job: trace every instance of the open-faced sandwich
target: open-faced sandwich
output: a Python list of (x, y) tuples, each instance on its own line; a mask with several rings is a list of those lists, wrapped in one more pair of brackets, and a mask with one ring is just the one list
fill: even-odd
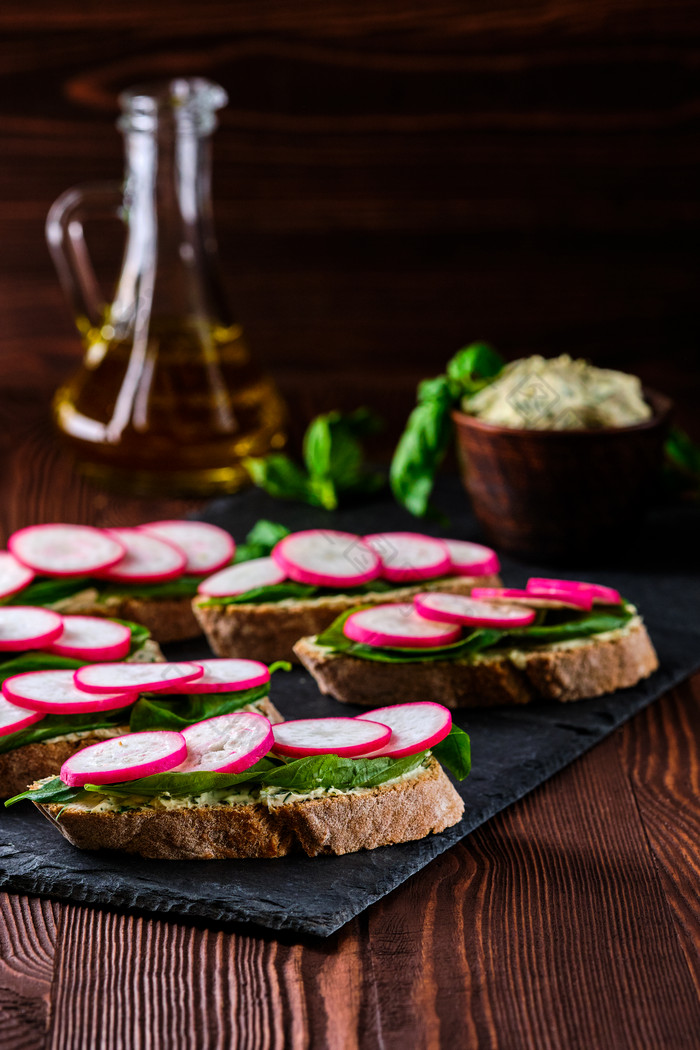
[[(80, 617), (63, 617), (72, 634), (70, 656), (28, 652), (0, 666), (2, 693), (0, 700), (0, 793), (3, 798), (21, 791), (31, 781), (54, 775), (72, 754), (98, 741), (145, 729), (180, 728), (209, 717), (242, 710), (260, 712), (274, 722), (282, 720), (268, 696), (271, 669), (255, 661), (216, 659), (176, 663), (139, 661), (148, 632), (143, 627), (126, 625), (126, 643), (132, 647), (124, 662), (114, 662), (122, 654), (114, 647), (108, 648), (108, 634), (122, 625), (110, 621)], [(57, 615), (44, 610), (32, 609), (33, 614)], [(76, 631), (84, 632), (78, 646)]]
[(145, 731), (105, 741), (82, 750), (64, 763), (59, 777), (37, 783), (16, 798), (30, 798), (70, 842), (83, 849), (115, 849), (161, 859), (196, 859), (271, 858), (302, 851), (309, 855), (340, 854), (423, 838), (458, 823), (465, 805), (440, 766), (442, 762), (461, 780), (470, 770), (469, 736), (452, 724), (450, 713), (440, 705), (425, 702), (372, 711), (356, 718), (303, 719), (274, 726), (260, 713), (224, 714), (177, 730)]
[(450, 708), (522, 704), (539, 698), (566, 702), (596, 696), (634, 685), (658, 668), (657, 656), (638, 611), (611, 588), (575, 581), (530, 579), (524, 591), (500, 588), (475, 588), (469, 597), (438, 590), (416, 595), (412, 603), (369, 606), (341, 615), (330, 627), (316, 636), (303, 638), (295, 646), (296, 655), (314, 677), (322, 692), (348, 703), (373, 706), (411, 695), (431, 695)]
[(201, 522), (179, 521), (157, 521), (135, 528), (102, 529), (61, 523), (32, 526), (19, 530), (10, 537), (7, 552), (0, 552), (0, 600), (12, 604), (44, 606), (59, 612), (124, 619), (145, 625), (159, 643), (195, 638), (201, 631), (192, 612), (192, 599), (201, 580), (231, 562), (236, 545), (226, 530)]
[(283, 527), (262, 521), (247, 538), (246, 551), (257, 554), (211, 576), (200, 584), (193, 610), (214, 652), (221, 656), (248, 655), (268, 662), (278, 659), (297, 659), (293, 646), (299, 638), (324, 631), (339, 615), (359, 606), (409, 601), (416, 594), (429, 589), (467, 596), (475, 585), (497, 585), (498, 559), (491, 549), (467, 541), (440, 540), (417, 533), (387, 532), (364, 536), (328, 529), (289, 533)]

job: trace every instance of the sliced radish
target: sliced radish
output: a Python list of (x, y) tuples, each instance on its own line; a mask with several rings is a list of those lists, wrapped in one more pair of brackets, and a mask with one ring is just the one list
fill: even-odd
[(564, 591), (584, 594), (590, 594), (593, 604), (609, 604), (614, 605), (621, 604), (622, 600), (620, 593), (613, 588), (597, 584), (592, 584), (580, 581), (574, 581), (543, 578), (530, 578), (525, 586), (528, 593), (543, 594), (551, 594)]
[(116, 565), (99, 574), (105, 579), (116, 582), (135, 583), (161, 582), (179, 577), (183, 574), (187, 561), (185, 553), (172, 543), (135, 528), (122, 528), (109, 530), (123, 545), (126, 552), (124, 558)]
[(168, 730), (155, 730), (135, 733), (109, 739), (84, 748), (65, 761), (60, 771), (60, 777), (68, 786), (79, 787), (89, 783), (96, 784), (108, 784), (134, 780), (170, 770), (181, 763), (187, 757), (187, 746), (182, 733)]
[(48, 576), (59, 577), (90, 574), (103, 571), (120, 561), (125, 556), (125, 548), (116, 536), (107, 531), (85, 526), (58, 523), (25, 527), (9, 537), (8, 546), (13, 555), (23, 564), (37, 572)]
[(532, 609), (542, 609), (571, 608), (581, 610), (590, 610), (592, 603), (591, 597), (570, 591), (554, 594), (550, 591), (547, 595), (537, 594), (522, 589), (510, 588), (485, 588), (472, 588), (471, 597), (485, 600), (494, 603), (522, 603)]
[(369, 753), (362, 757), (388, 757), (397, 758), (427, 750), (437, 744), (449, 734), (452, 724), (452, 717), (448, 709), (439, 704), (425, 701), (400, 704), (375, 709), (357, 717), (358, 721), (367, 719), (385, 724), (392, 730), (390, 741), (377, 750)]
[(0, 598), (8, 597), (18, 592), (30, 584), (34, 578), (35, 574), (33, 570), (20, 563), (14, 555), (7, 551), (0, 551)]
[(271, 724), (265, 716), (250, 712), (240, 712), (217, 716), (189, 726), (181, 731), (187, 743), (187, 757), (176, 772), (193, 772), (202, 770), (234, 773), (241, 772), (253, 765), (270, 750), (274, 742)]
[(361, 720), (349, 717), (304, 718), (285, 722), (272, 727), (274, 738), (273, 752), (292, 757), (301, 757), (324, 754), (332, 754), (348, 757), (381, 747), (389, 741), (392, 730), (387, 726), (367, 719)]
[(278, 566), (272, 557), (261, 557), (226, 568), (202, 581), (198, 588), (198, 593), (210, 597), (222, 597), (238, 595), (257, 588), (279, 584), (287, 578), (286, 572)]
[(144, 531), (174, 544), (186, 554), (185, 575), (200, 575), (214, 572), (230, 562), (235, 552), (235, 543), (231, 535), (223, 529), (205, 522), (174, 520), (166, 520), (148, 523), (140, 527)]
[(19, 731), (40, 720), (44, 717), (43, 712), (31, 711), (16, 704), (2, 696), (0, 700), (0, 736), (8, 735)]
[(202, 676), (191, 682), (187, 682), (176, 688), (171, 688), (174, 693), (194, 694), (199, 693), (234, 692), (252, 688), (270, 682), (270, 673), (268, 667), (263, 663), (254, 660), (239, 658), (209, 658), (200, 660), (197, 664), (205, 670)]
[(192, 681), (203, 676), (203, 668), (199, 663), (181, 662), (142, 664), (108, 663), (87, 665), (74, 672), (75, 685), (89, 693), (100, 693), (122, 690), (132, 692), (158, 692), (171, 690), (187, 682)]
[(113, 710), (133, 704), (138, 696), (134, 692), (117, 691), (97, 696), (82, 690), (75, 684), (73, 670), (48, 670), (24, 673), (7, 678), (2, 686), (3, 695), (9, 700), (30, 710), (53, 714), (84, 713), (99, 711)]
[(442, 541), (419, 533), (397, 532), (385, 532), (368, 535), (364, 537), (365, 542), (379, 555), (382, 565), (381, 575), (386, 579), (393, 582), (406, 582), (434, 578), (449, 573), (451, 568), (451, 558), (447, 547)]
[(472, 576), (486, 575), (498, 572), (500, 568), (500, 563), (495, 551), (483, 545), (468, 541), (446, 539), (442, 541), (448, 549), (451, 563), (451, 571), (457, 575)]
[(455, 594), (436, 592), (428, 592), (414, 596), (414, 606), (418, 615), (429, 620), (473, 626), (509, 627), (526, 626), (534, 621), (536, 614), (535, 609), (528, 609), (522, 606), (502, 604), (490, 604), (482, 600)]
[(290, 534), (276, 544), (272, 552), (272, 558), (289, 578), (298, 582), (331, 587), (358, 586), (380, 576), (381, 562), (376, 553), (357, 535), (335, 530), (306, 530)]
[(128, 654), (131, 643), (131, 631), (127, 626), (103, 618), (74, 615), (64, 615), (63, 619), (63, 630), (51, 644), (45, 647), (46, 651), (58, 655), (93, 661), (121, 660)]
[(26, 606), (0, 606), (0, 651), (19, 651), (29, 649), (37, 649), (54, 641), (63, 631), (63, 620), (60, 615), (42, 607)]
[(459, 626), (432, 621), (418, 615), (411, 603), (397, 603), (380, 605), (364, 609), (350, 615), (342, 628), (346, 637), (354, 641), (373, 646), (392, 646), (412, 648), (420, 648), (446, 645), (458, 639), (461, 633)]

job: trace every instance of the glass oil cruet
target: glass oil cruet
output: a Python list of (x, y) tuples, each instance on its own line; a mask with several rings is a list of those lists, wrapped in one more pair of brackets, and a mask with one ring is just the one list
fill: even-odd
[[(229, 101), (222, 87), (197, 77), (131, 89), (120, 95), (122, 114), (118, 126), (125, 136), (126, 184), (97, 183), (69, 189), (52, 206), (47, 221), (47, 240), (86, 347), (81, 369), (54, 395), (54, 420), (84, 473), (98, 481), (130, 492), (193, 495), (235, 490), (247, 479), (241, 459), (261, 455), (284, 444), (284, 406), (272, 382), (253, 364), (240, 326), (231, 318), (220, 285), (210, 197), (210, 140), (217, 123), (216, 112)], [(88, 253), (82, 224), (93, 217), (118, 216), (126, 226), (126, 244), (113, 302), (105, 304)]]

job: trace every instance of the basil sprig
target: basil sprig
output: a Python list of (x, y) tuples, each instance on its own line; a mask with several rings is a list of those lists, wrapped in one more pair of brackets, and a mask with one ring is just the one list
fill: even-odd
[(458, 406), (462, 398), (475, 393), (494, 379), (503, 368), (504, 361), (487, 343), (474, 343), (462, 349), (448, 362), (445, 374), (419, 383), (416, 406), (410, 415), (393, 457), (390, 470), (390, 484), (395, 497), (413, 515), (421, 517), (434, 511), (429, 504), (436, 474), (450, 444), (452, 436), (451, 410)]
[(353, 609), (343, 613), (324, 631), (316, 637), (316, 644), (329, 648), (334, 652), (382, 663), (415, 663), (441, 660), (467, 660), (484, 651), (498, 647), (523, 649), (538, 645), (551, 644), (593, 635), (622, 628), (634, 614), (632, 607), (624, 604), (588, 613), (560, 610), (553, 611), (557, 619), (546, 611), (539, 623), (527, 627), (506, 629), (482, 627), (474, 629), (458, 641), (442, 646), (419, 648), (409, 648), (393, 646), (374, 646), (353, 641), (344, 635), (343, 628), (348, 617), (359, 610)]

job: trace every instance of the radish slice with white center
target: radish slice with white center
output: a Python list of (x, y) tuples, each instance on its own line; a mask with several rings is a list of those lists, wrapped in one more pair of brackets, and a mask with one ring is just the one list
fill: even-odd
[(182, 730), (187, 746), (187, 757), (176, 771), (186, 773), (205, 770), (207, 771), (237, 773), (251, 767), (270, 750), (274, 742), (271, 724), (265, 716), (250, 712), (240, 712), (217, 716), (189, 726)]
[(272, 750), (278, 754), (297, 758), (323, 754), (332, 754), (348, 757), (381, 747), (390, 740), (391, 728), (368, 719), (362, 720), (350, 717), (329, 717), (292, 720), (273, 726), (274, 744)]
[(60, 771), (60, 776), (64, 783), (72, 787), (80, 787), (86, 784), (109, 784), (129, 781), (168, 771), (181, 763), (187, 757), (187, 746), (182, 733), (166, 730), (140, 732), (112, 738), (84, 748), (65, 761)]
[(568, 608), (583, 610), (590, 610), (592, 605), (592, 597), (570, 591), (554, 594), (550, 592), (546, 596), (521, 589), (511, 588), (472, 588), (471, 597), (485, 600), (492, 603), (522, 603), (532, 609), (545, 609)]
[(544, 578), (530, 578), (525, 586), (528, 593), (547, 595), (555, 593), (568, 592), (590, 594), (593, 604), (605, 604), (616, 605), (621, 604), (622, 600), (620, 593), (616, 590), (607, 586), (579, 581), (574, 581)]
[(126, 552), (124, 558), (116, 565), (100, 574), (102, 578), (115, 582), (137, 583), (161, 582), (180, 577), (184, 572), (187, 560), (185, 553), (171, 542), (135, 528), (110, 529), (110, 534), (114, 536), (122, 543)]
[(125, 555), (125, 546), (110, 532), (87, 526), (57, 523), (26, 527), (14, 533), (8, 540), (8, 548), (20, 562), (37, 572), (52, 577), (61, 577), (101, 572), (120, 561)]
[(272, 552), (272, 558), (289, 578), (297, 582), (330, 587), (358, 586), (380, 576), (381, 562), (376, 553), (357, 535), (341, 531), (320, 529), (295, 532), (278, 542)]
[(185, 553), (186, 557), (185, 575), (200, 575), (214, 572), (229, 564), (235, 554), (235, 543), (232, 536), (222, 528), (204, 522), (173, 520), (165, 520), (145, 524), (139, 528), (157, 537), (173, 543)]
[(513, 627), (527, 626), (536, 619), (535, 609), (528, 609), (522, 606), (502, 604), (490, 604), (482, 600), (455, 594), (436, 592), (428, 592), (414, 596), (414, 607), (420, 616), (435, 621), (462, 624), (470, 626)]
[(137, 693), (122, 691), (117, 691), (97, 696), (82, 690), (75, 685), (73, 672), (69, 670), (46, 670), (48, 671), (27, 672), (7, 678), (2, 686), (3, 695), (10, 701), (28, 709), (48, 714), (69, 714), (113, 710), (133, 704), (137, 698)]
[(131, 641), (131, 630), (126, 626), (104, 618), (74, 615), (66, 615), (62, 617), (63, 630), (51, 644), (45, 647), (46, 651), (58, 655), (91, 661), (122, 660), (129, 652)]
[(202, 665), (190, 662), (168, 663), (140, 664), (113, 663), (93, 664), (81, 668), (74, 672), (75, 685), (89, 693), (100, 693), (121, 690), (133, 692), (158, 692), (171, 690), (185, 683), (203, 676)]
[(443, 541), (419, 533), (397, 532), (386, 532), (368, 535), (364, 537), (365, 542), (379, 555), (382, 565), (381, 576), (392, 582), (409, 582), (438, 577), (449, 573), (451, 569), (451, 559), (448, 549)]
[(20, 563), (14, 555), (7, 551), (0, 551), (0, 598), (4, 598), (15, 594), (30, 584), (34, 578), (35, 574), (33, 570)]
[(3, 696), (0, 700), (0, 737), (17, 732), (40, 720), (44, 717), (43, 713), (29, 710), (14, 703)]
[(36, 649), (52, 642), (60, 635), (63, 629), (63, 620), (60, 615), (42, 607), (26, 606), (0, 606), (0, 651), (19, 651), (27, 649)]
[(357, 717), (358, 721), (368, 719), (386, 724), (392, 730), (389, 742), (377, 750), (362, 756), (367, 758), (384, 757), (397, 758), (427, 750), (441, 741), (449, 734), (452, 724), (452, 717), (450, 711), (440, 704), (425, 701), (393, 705), (372, 710)]
[(461, 632), (459, 627), (426, 619), (418, 615), (411, 603), (397, 603), (376, 606), (364, 609), (350, 615), (344, 624), (343, 630), (346, 637), (354, 641), (373, 646), (390, 646), (410, 648), (421, 648), (445, 645), (457, 640)]
[(198, 666), (202, 667), (204, 672), (202, 676), (191, 682), (187, 682), (176, 688), (172, 688), (172, 692), (188, 694), (202, 693), (233, 692), (252, 688), (270, 682), (270, 673), (267, 665), (258, 661), (241, 658), (209, 658), (198, 661)]
[(233, 596), (262, 587), (275, 585), (283, 582), (287, 578), (286, 573), (271, 557), (261, 557), (226, 568), (202, 581), (198, 587), (198, 593), (210, 597), (222, 597)]
[(451, 562), (451, 571), (457, 575), (472, 576), (488, 575), (499, 571), (500, 565), (498, 557), (493, 550), (483, 545), (469, 541), (445, 539), (443, 542), (448, 550)]

